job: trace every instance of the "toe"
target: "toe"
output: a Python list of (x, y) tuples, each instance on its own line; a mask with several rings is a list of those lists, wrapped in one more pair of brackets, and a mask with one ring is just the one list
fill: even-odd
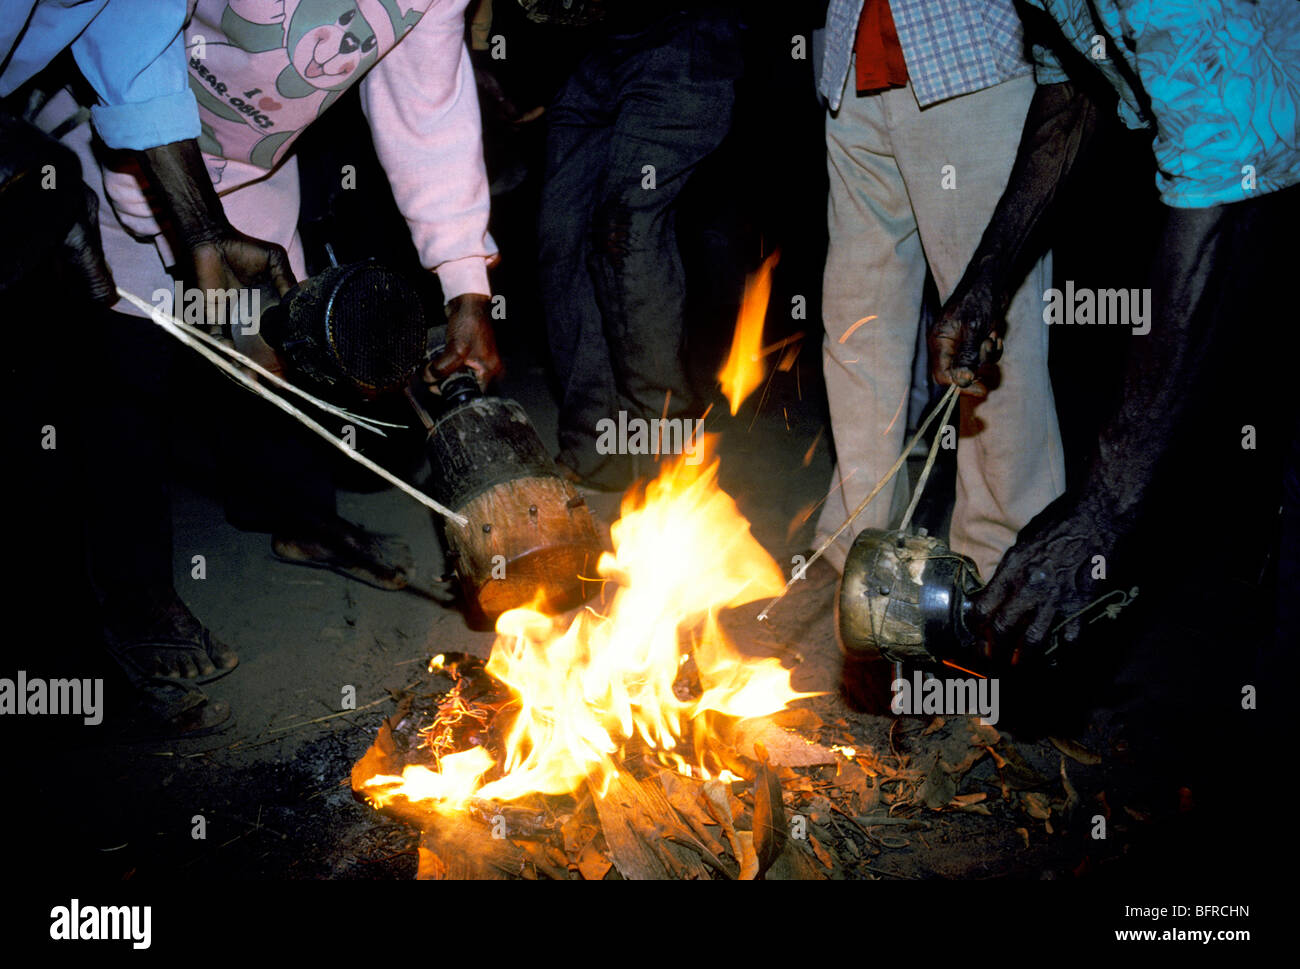
[(237, 653), (228, 645), (209, 633), (207, 645), (207, 653), (216, 669), (225, 670), (233, 669), (239, 662)]
[(216, 671), (216, 667), (209, 657), (205, 654), (195, 655), (193, 662), (198, 676), (206, 676), (210, 675)]

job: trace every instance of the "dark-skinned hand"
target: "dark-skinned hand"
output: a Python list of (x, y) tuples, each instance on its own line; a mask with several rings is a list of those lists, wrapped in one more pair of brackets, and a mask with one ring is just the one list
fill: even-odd
[(189, 268), (188, 283), (205, 291), (208, 324), (230, 323), (215, 316), (216, 293), (251, 288), (282, 298), (296, 283), (285, 249), (277, 244), (254, 238), (235, 229), (225, 215), (224, 208), (210, 179), (197, 140), (191, 139), (147, 149), (138, 155), (143, 172), (167, 210), (169, 237), (182, 267)]
[[(1095, 555), (1111, 556), (1116, 539), (1104, 513), (1077, 506), (1068, 496), (1062, 496), (1042, 511), (1021, 530), (1014, 546), (1008, 550), (987, 586), (971, 597), (972, 607), (970, 626), (984, 643), (985, 656), (999, 664), (1031, 663), (1039, 660), (1052, 641), (1052, 631), (1105, 593), (1104, 581), (1093, 579)], [(1059, 638), (1064, 645), (1076, 642), (1083, 625), (1078, 618), (1060, 629)]]
[(975, 285), (956, 292), (929, 326), (927, 337), (932, 378), (943, 387), (955, 383), (963, 394), (977, 398), (987, 397), (988, 389), (982, 379), (1001, 356), (1002, 340), (997, 331), (1001, 314), (996, 311), (993, 298), (985, 285)]
[(207, 292), (253, 286), (270, 290), (282, 298), (296, 283), (286, 251), (279, 245), (254, 238), (229, 228), (209, 240), (197, 243), (190, 249), (194, 284)]
[(276, 298), (283, 299), (296, 283), (284, 247), (240, 233), (232, 227), (225, 226), (207, 240), (195, 243), (190, 249), (193, 284), (205, 292), (205, 318), (214, 335), (233, 340), (238, 348), (272, 372), (283, 375), (286, 368), (278, 353), (259, 336), (251, 335), (246, 328), (251, 321), (237, 321), (230, 317), (234, 307), (228, 304), (219, 309), (225, 291), (248, 289), (261, 293), (260, 304), (263, 310)]
[(446, 306), (448, 320), (445, 349), (426, 367), (426, 380), (432, 382), (466, 366), (473, 370), (481, 386), (485, 386), (504, 371), (499, 357), (489, 315), (490, 297), (480, 294), (465, 294), (452, 299)]

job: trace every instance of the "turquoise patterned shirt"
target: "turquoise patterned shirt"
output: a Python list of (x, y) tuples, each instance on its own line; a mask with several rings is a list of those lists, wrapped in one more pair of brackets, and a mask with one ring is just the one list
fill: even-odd
[[(1169, 206), (1193, 208), (1238, 201), (1300, 183), (1300, 136), (1296, 124), (1300, 99), (1300, 1), (1285, 0), (1027, 0), (1048, 13), (1061, 26), (1066, 40), (1099, 68), (1119, 94), (1119, 115), (1129, 127), (1154, 127), (1158, 190)], [(1041, 85), (1068, 79), (1052, 52), (1035, 45), (1036, 78)], [(1141, 88), (1136, 91), (1115, 61), (1120, 57)], [(1143, 94), (1150, 104), (1144, 112)]]

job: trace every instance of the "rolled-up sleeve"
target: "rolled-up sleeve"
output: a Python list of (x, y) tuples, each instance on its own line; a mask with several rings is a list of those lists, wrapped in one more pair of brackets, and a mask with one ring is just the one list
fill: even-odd
[(197, 104), (189, 88), (183, 27), (187, 16), (186, 0), (111, 0), (72, 44), (72, 52), (82, 73), (98, 95), (101, 103), (92, 108), (92, 122), (103, 141), (112, 148), (141, 150), (196, 137), (201, 132)]

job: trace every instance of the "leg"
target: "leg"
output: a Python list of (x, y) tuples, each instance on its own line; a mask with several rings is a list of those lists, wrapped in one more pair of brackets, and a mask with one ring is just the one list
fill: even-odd
[[(926, 267), (911, 205), (896, 161), (881, 96), (847, 97), (838, 113), (827, 117), (826, 132), (830, 186), (828, 214), (829, 246), (823, 285), (824, 367), (837, 464), (817, 529), (817, 545), (834, 533), (898, 457), (904, 442), (907, 403)], [(825, 555), (838, 572), (857, 532), (866, 527), (886, 528), (895, 514), (901, 514), (907, 479), (903, 474), (870, 504)]]
[[(667, 36), (627, 56), (619, 67), (618, 112), (612, 135), (608, 167), (592, 224), (591, 261), (592, 277), (623, 405), (633, 417), (658, 418), (666, 407), (669, 419), (688, 415), (696, 406), (682, 360), (685, 275), (677, 242), (676, 211), (678, 196), (700, 162), (718, 147), (729, 129), (734, 97), (733, 79), (692, 68), (692, 47), (701, 40), (694, 22), (687, 18)], [(709, 42), (722, 49), (736, 40), (721, 24)]]
[(601, 55), (591, 55), (575, 72), (549, 111), (545, 172), (539, 208), (538, 263), (548, 340), (560, 390), (559, 461), (582, 477), (621, 487), (625, 475), (615, 472), (607, 482), (606, 457), (595, 452), (595, 423), (617, 410), (617, 393), (595, 292), (588, 266), (589, 228), (594, 196), (606, 163), (609, 141), (609, 119), (601, 107), (597, 91), (609, 83), (607, 62)]
[[(986, 400), (973, 405), (967, 397), (961, 403), (956, 492), (950, 539), (954, 550), (972, 557), (987, 579), (1021, 527), (1064, 490), (1064, 459), (1047, 365), (1048, 329), (1041, 320), (1042, 294), (1050, 285), (1050, 263), (1047, 257), (1032, 268), (1008, 309), (1004, 356), (999, 364), (1000, 384)], [(909, 89), (888, 93), (897, 152), (941, 302), (957, 284), (1006, 185), (1034, 86), (1031, 78), (1024, 77), (920, 110)], [(951, 181), (944, 183), (944, 165), (951, 165)]]
[(219, 440), (219, 468), (227, 522), (240, 530), (262, 532), (301, 528), (312, 523), (332, 519), (336, 513), (336, 498), (327, 446), (313, 438), (298, 423), (241, 388), (231, 386), (227, 379), (204, 373), (211, 386), (211, 399), (223, 401)]
[(161, 600), (173, 594), (173, 540), (169, 486), (169, 392), (175, 369), (175, 351), (166, 337), (145, 320), (108, 311), (99, 311), (95, 324), (87, 328), (89, 358), (96, 363), (86, 371), (86, 393), (82, 400), (82, 414), (102, 430), (98, 433), (89, 427), (84, 435), (85, 451), (84, 481), (94, 484), (86, 491), (88, 555), (91, 578), (101, 600), (121, 602), (138, 597)]

